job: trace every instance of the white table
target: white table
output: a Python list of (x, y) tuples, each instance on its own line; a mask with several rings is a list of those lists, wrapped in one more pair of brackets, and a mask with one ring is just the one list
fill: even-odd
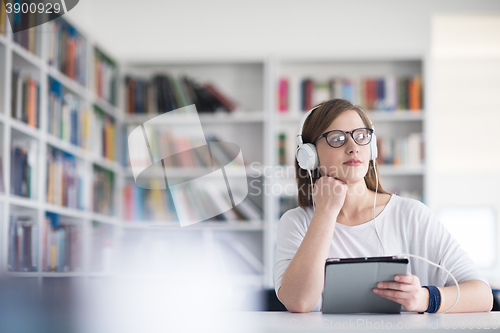
[(291, 332), (362, 331), (373, 331), (382, 332), (391, 331), (398, 332), (402, 331), (407, 332), (444, 332), (469, 330), (487, 330), (487, 332), (500, 332), (500, 312), (476, 313), (451, 313), (434, 315), (430, 314), (406, 313), (391, 315), (367, 314), (337, 315), (325, 315), (317, 312), (304, 314), (284, 312), (234, 312), (231, 321), (235, 328), (240, 328), (239, 332)]

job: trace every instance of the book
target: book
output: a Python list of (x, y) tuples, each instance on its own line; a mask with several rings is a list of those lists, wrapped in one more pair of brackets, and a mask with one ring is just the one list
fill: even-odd
[[(14, 9), (13, 19), (14, 23), (13, 31), (19, 31), (13, 33), (13, 40), (18, 44), (30, 52), (34, 54), (40, 54), (39, 39), (41, 35), (38, 31), (38, 27), (34, 26), (38, 15), (38, 10), (32, 11), (28, 10), (23, 12), (22, 8), (16, 13)], [(20, 0), (17, 0), (17, 3), (10, 1), (11, 4), (21, 4)], [(5, 12), (5, 8), (1, 8), (1, 12)], [(5, 30), (5, 23), (3, 26), (4, 32)]]
[(424, 137), (422, 133), (410, 133), (406, 136), (396, 137), (387, 137), (377, 136), (378, 155), (377, 159), (377, 163), (381, 165), (399, 165), (416, 166), (424, 164)]
[(286, 151), (286, 133), (282, 132), (283, 133), (279, 133), (278, 138), (278, 161), (279, 165), (283, 165), (282, 166), (287, 164)]
[[(416, 74), (410, 77), (406, 76), (398, 77), (394, 75), (388, 75), (384, 77), (333, 77), (327, 80), (316, 80), (307, 77), (302, 79), (299, 89), (299, 93), (301, 101), (299, 110), (306, 111), (323, 101), (335, 98), (347, 99), (353, 103), (371, 110), (385, 111), (404, 110), (418, 111), (422, 109), (422, 80), (420, 74)], [(284, 98), (280, 89), (278, 91), (278, 101)], [(281, 108), (278, 104), (278, 112), (282, 112)], [(279, 87), (283, 84), (280, 78)]]
[(50, 272), (75, 272), (81, 270), (81, 230), (75, 221), (67, 217), (51, 212), (46, 212), (44, 222), (44, 233), (43, 237), (44, 243), (43, 247), (44, 251), (42, 254), (43, 271)]
[(13, 141), (11, 148), (11, 185), (10, 192), (12, 194), (28, 198), (34, 198), (35, 194), (35, 178), (33, 174), (37, 157), (36, 155), (37, 151), (37, 143), (32, 140), (26, 140), (24, 141)]
[(71, 79), (82, 85), (86, 85), (86, 64), (87, 56), (86, 41), (83, 37), (74, 27), (61, 17), (59, 17), (47, 23), (49, 32), (49, 57), (48, 61), (50, 65), (56, 68)]
[(84, 210), (84, 201), (83, 192), (84, 190), (82, 185), (83, 181), (81, 162), (74, 156), (58, 149), (48, 146), (47, 149), (47, 187), (46, 199), (48, 203), (75, 209)]
[(9, 218), (8, 259), (8, 271), (19, 271), (30, 272), (38, 270), (37, 261), (38, 231), (38, 227), (33, 216), (29, 215), (24, 215), (12, 214)]
[(96, 155), (112, 161), (116, 160), (116, 127), (114, 118), (109, 115), (96, 105), (94, 105), (94, 111), (91, 118), (91, 128), (94, 129), (93, 142), (91, 143), (92, 149)]
[(13, 70), (12, 75), (12, 87), (11, 112), (11, 116), (16, 119), (26, 123), (32, 127), (38, 128), (39, 126), (40, 100), (39, 83), (33, 79), (29, 73), (21, 71)]
[(278, 109), (281, 113), (282, 112), (288, 111), (289, 106), (288, 105), (288, 87), (289, 89), (288, 83), (288, 79), (284, 78), (280, 78), (279, 80), (278, 87)]
[(114, 173), (111, 171), (99, 166), (94, 163), (93, 168), (93, 209), (94, 212), (103, 214), (108, 215), (114, 215)]
[(94, 92), (98, 97), (103, 99), (112, 105), (116, 105), (117, 101), (116, 99), (116, 95), (117, 77), (118, 71), (116, 63), (112, 60), (99, 49), (94, 47)]
[(222, 110), (230, 112), (237, 109), (238, 104), (221, 91), (214, 83), (201, 84), (186, 76), (179, 77), (167, 74), (158, 74), (150, 79), (128, 76), (125, 78), (126, 94), (126, 110), (128, 114), (155, 113), (162, 113), (177, 109), (188, 105), (195, 104), (198, 112), (213, 112)]

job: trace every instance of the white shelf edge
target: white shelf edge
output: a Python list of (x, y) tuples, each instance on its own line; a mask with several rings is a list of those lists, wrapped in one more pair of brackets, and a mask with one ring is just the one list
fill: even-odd
[(38, 70), (40, 70), (45, 66), (41, 57), (32, 53), (19, 44), (12, 40), (11, 43), (12, 50), (16, 55), (20, 57), (24, 60), (28, 62)]
[[(78, 82), (70, 78), (60, 71), (55, 67), (51, 65), (47, 65), (48, 67), (48, 71), (47, 75), (51, 77), (60, 83), (66, 88), (83, 99), (85, 99), (89, 90), (85, 86)], [(50, 86), (47, 93), (51, 93), (49, 92)]]
[[(256, 111), (249, 112), (241, 111), (242, 112), (230, 113), (225, 113), (221, 112), (215, 113), (199, 113), (199, 116), (178, 116), (169, 118), (168, 124), (195, 124), (199, 122), (207, 124), (234, 123), (245, 123), (264, 122), (265, 118), (264, 112)], [(141, 124), (163, 114), (157, 114), (148, 113), (144, 114), (124, 114), (124, 118), (123, 120), (124, 124)]]
[(246, 231), (244, 230), (254, 231), (263, 230), (263, 221), (240, 220), (242, 221), (199, 222), (188, 226), (182, 227), (180, 226), (179, 222), (169, 222), (147, 221), (126, 221), (121, 224), (122, 227), (130, 229), (165, 229), (188, 230), (204, 230), (208, 229), (213, 230), (237, 230)]

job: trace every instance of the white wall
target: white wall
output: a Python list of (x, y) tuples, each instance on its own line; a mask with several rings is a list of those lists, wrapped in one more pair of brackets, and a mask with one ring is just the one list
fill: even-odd
[[(496, 240), (500, 239), (500, 103), (500, 13), (496, 15), (442, 15), (434, 17), (432, 24), (430, 83), (428, 100), (429, 110), (428, 118), (430, 123), (428, 148), (430, 177), (429, 182), (429, 202), (434, 211), (447, 207), (489, 207), (495, 210), (497, 223)], [(498, 288), (500, 284), (498, 256), (496, 266), (488, 272), (490, 282)], [(480, 231), (474, 228), (478, 222), (472, 218), (468, 223), (469, 234), (476, 234)], [(484, 234), (485, 240), (489, 234)]]
[(421, 53), (428, 50), (430, 39), (430, 21), (432, 13), (475, 12), (485, 13), (500, 10), (500, 1), (492, 0), (418, 0), (412, 1), (390, 0), (316, 0), (302, 1), (280, 0), (253, 0), (249, 1), (227, 0), (208, 1), (204, 0), (163, 1), (159, 0), (86, 0), (81, 2), (68, 14), (97, 40), (121, 60), (160, 60), (168, 58), (193, 57), (253, 57), (273, 55), (291, 55), (346, 52), (351, 54), (357, 52), (400, 52)]

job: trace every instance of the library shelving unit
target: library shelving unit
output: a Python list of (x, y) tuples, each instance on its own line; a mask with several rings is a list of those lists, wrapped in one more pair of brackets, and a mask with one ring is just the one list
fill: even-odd
[[(200, 258), (217, 272), (222, 272), (234, 278), (234, 282), (260, 288), (271, 288), (277, 223), (283, 212), (297, 205), (294, 165), (295, 139), (298, 124), (304, 112), (303, 101), (305, 81), (309, 83), (310, 104), (332, 97), (349, 98), (366, 107), (365, 93), (351, 94), (368, 81), (375, 85), (406, 84), (419, 75), (425, 81), (425, 58), (421, 55), (334, 55), (322, 58), (168, 59), (156, 62), (121, 63), (73, 23), (61, 18), (38, 28), (32, 53), (19, 44), (8, 29), (6, 35), (0, 35), (0, 137), (0, 170), (4, 182), (0, 184), (1, 268), (11, 274), (28, 278), (122, 276), (142, 278), (151, 273), (173, 275)], [(210, 83), (236, 103), (234, 110), (206, 112), (202, 107), (197, 118), (180, 116), (151, 130), (148, 135), (154, 137), (151, 152), (160, 152), (172, 142), (179, 143), (192, 133), (199, 122), (208, 141), (222, 141), (237, 144), (246, 164), (226, 170), (233, 178), (247, 182), (248, 194), (241, 206), (251, 207), (250, 211), (231, 210), (214, 218), (181, 228), (168, 190), (144, 189), (135, 184), (127, 150), (127, 137), (132, 130), (158, 115), (173, 109), (154, 110), (151, 100), (160, 100), (145, 87), (161, 81), (176, 87), (184, 76), (202, 84)], [(369, 113), (381, 142), (380, 178), (386, 190), (425, 201), (426, 164), (421, 152), (426, 131), (425, 103), (392, 106), (374, 103), (381, 100), (375, 87), (375, 98), (371, 94)], [(180, 183), (207, 174), (207, 167), (172, 163), (164, 168), (169, 183)], [(196, 204), (190, 203), (185, 210), (196, 213), (204, 205), (202, 200)], [(204, 198), (218, 196), (218, 188), (205, 189)], [(151, 174), (151, 182), (164, 181), (164, 174)], [(144, 95), (130, 96), (130, 88), (144, 90)], [(176, 97), (179, 107), (190, 103)]]
[[(224, 171), (241, 187), (246, 182), (249, 194), (240, 205), (252, 208), (252, 214), (244, 214), (233, 208), (224, 214), (180, 229), (176, 214), (182, 207), (169, 208), (169, 191), (140, 189), (135, 183), (127, 152), (123, 153), (125, 206), (131, 209), (123, 211), (124, 239), (129, 240), (124, 257), (134, 257), (130, 250), (149, 252), (156, 246), (154, 240), (161, 235), (160, 239), (169, 241), (165, 253), (185, 253), (185, 256), (164, 259), (172, 264), (173, 273), (186, 262), (193, 262), (202, 255), (204, 262), (211, 262), (212, 269), (230, 276), (235, 283), (262, 287), (264, 272), (268, 267), (264, 264), (266, 199), (262, 189), (263, 183), (262, 170), (264, 165), (268, 165), (268, 159), (271, 149), (267, 143), (269, 136), (270, 113), (265, 108), (266, 91), (270, 83), (267, 77), (266, 64), (263, 59), (256, 59), (237, 61), (209, 61), (200, 59), (195, 61), (177, 60), (154, 63), (132, 63), (122, 64), (124, 82), (122, 95), (126, 105), (123, 120), (123, 147), (127, 147), (126, 138), (133, 129), (158, 115), (161, 97), (157, 94), (152, 97), (144, 88), (156, 90), (163, 80), (175, 87), (189, 80), (196, 81), (196, 85), (211, 84), (237, 103), (235, 111), (214, 110), (210, 113), (202, 104), (197, 105), (198, 117), (180, 115), (152, 129), (148, 135), (153, 155), (161, 154), (162, 149), (157, 142), (171, 147), (180, 144), (186, 137), (195, 136), (200, 125), (207, 142), (221, 141), (239, 145), (245, 164)], [(188, 168), (179, 161), (172, 161), (165, 169), (169, 185), (187, 181), (209, 173), (207, 165), (198, 163)], [(209, 196), (216, 197), (221, 191), (214, 180), (207, 185)], [(147, 110), (138, 101), (158, 99), (158, 105)], [(151, 181), (163, 181), (163, 175), (151, 174)], [(201, 210), (203, 205), (191, 203), (189, 210)], [(158, 203), (153, 207), (148, 207), (145, 198), (150, 198)], [(192, 249), (182, 249), (182, 244), (191, 244)], [(190, 104), (181, 101), (177, 108)], [(149, 240), (142, 243), (136, 241), (141, 238)], [(176, 97), (182, 96), (175, 90)], [(176, 109), (172, 106), (165, 111)]]
[(119, 220), (113, 212), (119, 209), (120, 201), (116, 189), (120, 186), (121, 168), (114, 153), (116, 145), (114, 129), (120, 121), (116, 98), (109, 92), (118, 79), (118, 68), (90, 38), (66, 20), (60, 18), (26, 32), (13, 33), (7, 24), (5, 33), (0, 34), (0, 132), (2, 144), (0, 148), (0, 180), (1, 270), (6, 274), (41, 281), (54, 277), (83, 277), (106, 272), (111, 274), (113, 258), (116, 254)]

